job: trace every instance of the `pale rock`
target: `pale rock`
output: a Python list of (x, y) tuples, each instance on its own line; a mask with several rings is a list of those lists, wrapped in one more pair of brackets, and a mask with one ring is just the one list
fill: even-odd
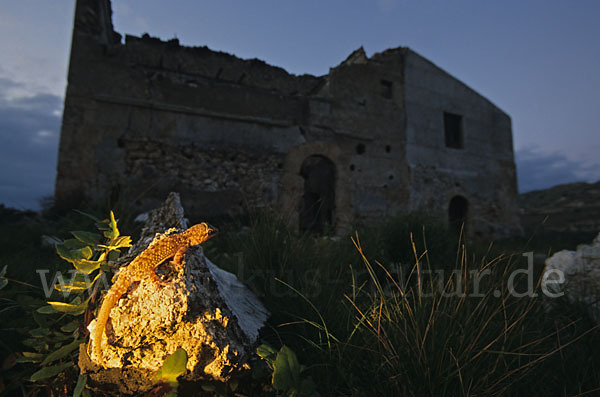
[[(102, 352), (106, 370), (98, 366), (98, 357), (88, 355), (88, 349), (81, 345), (79, 364), (82, 371), (88, 375), (90, 385), (104, 392), (113, 391), (119, 394), (141, 393), (152, 388), (152, 376), (161, 368), (165, 359), (179, 348), (183, 348), (188, 355), (187, 373), (181, 377), (187, 381), (208, 380), (225, 381), (240, 371), (248, 368), (249, 359), (253, 357), (259, 333), (269, 314), (257, 298), (232, 274), (221, 269), (205, 258), (201, 246), (188, 248), (182, 268), (177, 269), (167, 261), (155, 270), (162, 282), (157, 284), (148, 278), (132, 285), (113, 309), (103, 337)], [(163, 207), (153, 211), (140, 239), (127, 256), (130, 260), (142, 251), (154, 237), (160, 239), (163, 235), (155, 235), (157, 230), (182, 230), (185, 222), (178, 195), (172, 193)], [(92, 332), (96, 324), (93, 319), (88, 328)]]
[[(543, 281), (552, 294), (563, 294), (571, 304), (583, 304), (591, 318), (598, 322), (600, 321), (600, 309), (598, 301), (600, 294), (600, 233), (593, 241), (591, 245), (579, 245), (575, 251), (563, 250), (556, 253), (545, 261), (544, 276)], [(564, 281), (560, 282), (562, 277)]]

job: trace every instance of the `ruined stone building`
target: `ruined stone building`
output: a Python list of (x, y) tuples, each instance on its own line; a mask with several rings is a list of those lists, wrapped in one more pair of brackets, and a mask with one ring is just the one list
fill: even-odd
[(270, 207), (288, 215), (299, 228), (320, 230), (328, 224), (339, 234), (349, 230), (352, 225), (373, 221), (404, 211), (423, 209), (455, 224), (465, 219), (470, 235), (501, 236), (519, 230), (515, 168), (510, 117), (492, 103), (420, 55), (403, 46), (367, 57), (361, 47), (325, 76), (295, 75), (256, 59), (245, 60), (203, 47), (182, 47), (176, 39), (165, 41), (148, 36), (123, 38), (113, 30), (110, 0), (77, 0), (56, 183), (56, 203), (70, 206), (79, 200), (98, 200), (114, 193), (127, 198), (136, 209), (146, 210), (155, 206), (171, 191), (180, 191), (184, 206), (192, 217), (210, 218), (243, 212), (247, 208)]

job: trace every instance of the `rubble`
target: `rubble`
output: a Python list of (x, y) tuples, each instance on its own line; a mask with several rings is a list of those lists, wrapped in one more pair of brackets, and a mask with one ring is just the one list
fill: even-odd
[(576, 251), (564, 250), (557, 252), (545, 261), (544, 276), (543, 282), (547, 285), (548, 290), (554, 295), (564, 295), (571, 304), (583, 304), (590, 317), (598, 323), (600, 319), (598, 299), (600, 295), (600, 233), (589, 246), (584, 244), (578, 246)]

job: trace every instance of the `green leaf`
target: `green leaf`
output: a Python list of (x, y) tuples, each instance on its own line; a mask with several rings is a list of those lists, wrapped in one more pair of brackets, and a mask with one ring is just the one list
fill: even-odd
[(42, 360), (38, 358), (29, 358), (22, 356), (24, 357), (18, 357), (16, 360), (17, 363), (38, 363)]
[(132, 241), (130, 236), (119, 236), (119, 237), (115, 239), (112, 243), (113, 247), (118, 248), (126, 248), (131, 246)]
[(40, 370), (36, 372), (30, 377), (30, 381), (35, 382), (55, 376), (62, 372), (66, 369), (75, 365), (73, 362), (67, 362), (55, 366), (45, 367)]
[(182, 348), (178, 348), (173, 354), (166, 358), (162, 367), (155, 375), (153, 379), (155, 383), (163, 382), (172, 384), (173, 383), (177, 383), (177, 377), (185, 373), (187, 364), (188, 358), (186, 351)]
[(274, 348), (269, 345), (265, 343), (262, 343), (257, 349), (257, 353), (261, 358), (265, 360), (270, 364), (272, 365), (273, 362), (276, 356), (277, 352)]
[(88, 289), (89, 285), (87, 283), (83, 282), (75, 282), (71, 283), (59, 284), (55, 285), (55, 289), (60, 292), (65, 293), (73, 293), (80, 294), (84, 292)]
[(56, 251), (59, 256), (63, 259), (69, 262), (74, 263), (75, 261), (83, 259), (88, 260), (93, 256), (93, 250), (88, 246), (75, 239), (71, 239), (63, 242), (64, 243), (56, 245)]
[(0, 278), (0, 290), (7, 286), (9, 281), (4, 278)]
[(118, 237), (120, 233), (119, 232), (117, 225), (117, 221), (115, 219), (113, 211), (110, 211), (110, 213), (109, 230), (105, 231), (104, 234), (105, 237), (110, 239), (111, 241)]
[(274, 368), (272, 382), (274, 388), (278, 390), (287, 390), (300, 385), (300, 365), (295, 353), (291, 349), (284, 345), (280, 350), (273, 364)]
[(99, 231), (106, 231), (110, 230), (109, 223), (110, 225), (110, 220), (106, 219), (105, 219), (95, 224)]
[(56, 311), (65, 313), (73, 315), (77, 315), (81, 314), (85, 311), (88, 306), (88, 303), (91, 296), (86, 299), (86, 300), (82, 302), (80, 297), (76, 297), (71, 303), (57, 302), (48, 302)]
[(73, 393), (73, 397), (80, 397), (82, 393), (87, 382), (87, 376), (80, 373), (78, 379), (78, 380)]
[(40, 353), (30, 352), (22, 352), (23, 356), (29, 358), (39, 358), (40, 360), (43, 359), (44, 355)]
[(20, 363), (34, 363), (41, 362), (45, 356), (44, 354), (32, 352), (22, 352), (23, 356), (17, 358), (17, 362)]
[(60, 327), (61, 332), (70, 333), (74, 331), (79, 328), (80, 324), (79, 321), (75, 320), (73, 321)]
[(71, 262), (74, 260), (71, 250), (62, 244), (58, 244), (57, 246), (56, 244), (56, 251), (59, 256), (60, 257), (65, 260)]
[(69, 344), (65, 345), (61, 347), (57, 350), (51, 353), (42, 361), (41, 365), (44, 366), (58, 359), (60, 359), (66, 356), (76, 349), (78, 349), (79, 345), (84, 341), (76, 339)]
[(70, 313), (78, 312), (81, 309), (79, 305), (75, 305), (67, 303), (61, 302), (48, 302), (52, 307), (55, 310), (59, 312)]
[(68, 250), (75, 250), (83, 248), (88, 246), (88, 245), (76, 239), (68, 239), (64, 241), (58, 246), (61, 246)]
[(112, 250), (114, 251), (109, 251), (108, 258), (109, 261), (111, 262), (115, 262), (120, 256), (120, 251), (118, 250)]
[(52, 314), (57, 312), (52, 306), (48, 305), (49, 306), (43, 306), (39, 308), (36, 310), (38, 313), (45, 314)]
[(131, 237), (129, 236), (118, 236), (110, 240), (109, 245), (98, 245), (99, 247), (107, 249), (112, 251), (116, 250), (120, 248), (126, 248), (131, 246)]
[(71, 231), (71, 233), (76, 239), (85, 244), (89, 246), (95, 246), (99, 243), (102, 236), (96, 233), (89, 232), (83, 231)]
[[(58, 342), (64, 342), (72, 339), (72, 335), (66, 335), (63, 333), (58, 331), (54, 331), (52, 335), (52, 340)], [(59, 346), (62, 345), (62, 343), (60, 343), (55, 346), (55, 348), (61, 347)]]
[(78, 294), (82, 293), (93, 286), (93, 282), (90, 282), (89, 277), (86, 277), (86, 273), (79, 271), (73, 273), (70, 281), (62, 283), (56, 284), (54, 288), (60, 292), (73, 292)]
[(47, 344), (44, 338), (29, 338), (24, 340), (21, 343), (26, 346), (31, 347), (39, 351), (41, 349), (46, 348)]
[(37, 338), (47, 336), (50, 334), (50, 330), (47, 328), (37, 328), (29, 331), (30, 335)]
[(8, 265), (5, 265), (0, 272), (0, 278), (4, 278), (6, 276), (7, 266)]
[(103, 261), (101, 260), (96, 260), (96, 261), (84, 259), (79, 259), (72, 262), (75, 268), (80, 272), (84, 274), (89, 274), (98, 269), (99, 269)]
[(93, 250), (88, 246), (87, 246), (80, 249), (76, 250), (73, 251), (76, 256), (76, 258), (81, 259), (88, 260), (91, 258), (93, 254)]
[(110, 226), (113, 231), (115, 231), (115, 232), (117, 236), (119, 235), (119, 231), (117, 227), (117, 222), (114, 215), (113, 211), (111, 209), (110, 214)]

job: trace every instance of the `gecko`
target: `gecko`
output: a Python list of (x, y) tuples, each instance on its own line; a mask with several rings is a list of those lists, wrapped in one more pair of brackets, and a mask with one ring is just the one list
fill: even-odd
[(117, 280), (111, 287), (105, 297), (96, 318), (96, 323), (93, 333), (93, 352), (100, 364), (105, 368), (102, 353), (102, 338), (111, 310), (116, 304), (132, 283), (143, 279), (150, 278), (158, 282), (158, 277), (154, 271), (161, 263), (172, 257), (175, 264), (179, 264), (183, 258), (188, 247), (200, 244), (215, 236), (219, 230), (205, 223), (199, 223), (180, 233), (168, 236), (151, 245), (134, 259), (128, 266), (121, 269)]

